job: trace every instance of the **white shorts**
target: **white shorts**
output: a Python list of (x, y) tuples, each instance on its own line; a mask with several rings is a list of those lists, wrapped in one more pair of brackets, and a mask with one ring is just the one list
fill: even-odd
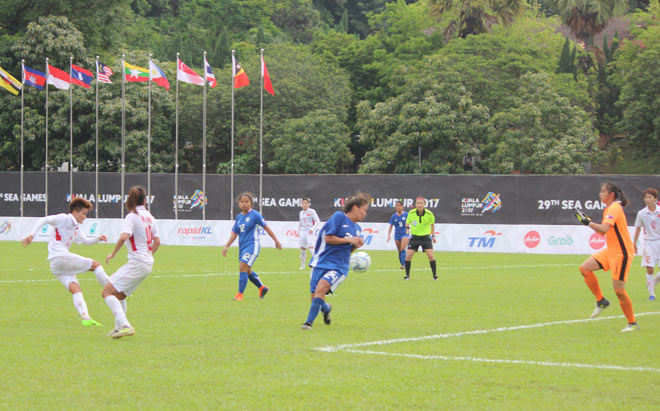
[(151, 273), (153, 265), (135, 260), (129, 260), (126, 264), (120, 267), (115, 273), (110, 276), (110, 282), (117, 291), (123, 293), (127, 296), (130, 296), (146, 277)]
[(644, 247), (642, 256), (641, 267), (651, 267), (660, 266), (660, 241), (656, 240), (654, 241), (644, 241)]
[(52, 272), (58, 279), (68, 290), (70, 283), (80, 283), (75, 275), (89, 270), (93, 263), (92, 259), (80, 256), (76, 254), (70, 253), (67, 255), (56, 257), (50, 261), (50, 267)]
[(299, 244), (300, 248), (312, 248), (315, 246), (316, 238), (314, 234), (310, 234), (308, 229), (303, 229), (305, 230), (301, 230), (299, 238)]

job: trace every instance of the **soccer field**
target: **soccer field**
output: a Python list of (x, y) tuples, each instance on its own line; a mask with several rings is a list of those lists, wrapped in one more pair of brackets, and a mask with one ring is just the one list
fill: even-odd
[[(156, 255), (154, 271), (128, 302), (128, 317), (136, 330), (136, 336), (115, 340), (105, 335), (113, 328), (114, 318), (100, 296), (101, 288), (91, 272), (78, 275), (91, 315), (105, 327), (81, 327), (69, 294), (48, 270), (46, 243), (36, 243), (25, 249), (18, 243), (0, 242), (0, 301), (2, 305), (0, 344), (0, 409), (107, 409), (112, 408), (247, 409), (530, 409), (537, 406), (552, 409), (651, 409), (657, 406), (660, 381), (660, 302), (649, 302), (639, 258), (635, 259), (627, 287), (642, 329), (627, 334), (618, 331), (627, 325), (613, 292), (609, 273), (597, 273), (602, 289), (612, 304), (597, 320), (587, 320), (596, 302), (576, 269), (586, 256), (453, 253), (436, 252), (440, 281), (433, 282), (425, 255), (416, 254), (410, 281), (404, 281), (394, 251), (369, 251), (373, 263), (367, 273), (352, 273), (328, 301), (333, 304), (332, 325), (325, 326), (320, 315), (311, 331), (300, 330), (309, 310), (309, 272), (299, 270), (298, 249), (264, 249), (254, 267), (270, 290), (264, 301), (257, 298), (257, 289), (249, 283), (243, 302), (231, 301), (237, 289), (237, 248), (231, 248), (227, 259), (220, 255), (221, 248), (163, 246)], [(102, 261), (113, 245), (102, 244), (93, 246), (73, 245), (72, 251)], [(105, 270), (110, 274), (127, 260), (123, 249)]]

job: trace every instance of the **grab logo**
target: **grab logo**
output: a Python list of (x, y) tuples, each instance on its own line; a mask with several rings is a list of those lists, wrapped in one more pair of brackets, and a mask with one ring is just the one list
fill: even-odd
[(594, 233), (590, 236), (589, 240), (589, 244), (592, 249), (597, 250), (603, 248), (605, 245), (606, 241), (604, 236), (598, 233)]
[(524, 237), (524, 243), (527, 248), (533, 248), (537, 247), (540, 243), (540, 234), (536, 231), (532, 230), (527, 233)]

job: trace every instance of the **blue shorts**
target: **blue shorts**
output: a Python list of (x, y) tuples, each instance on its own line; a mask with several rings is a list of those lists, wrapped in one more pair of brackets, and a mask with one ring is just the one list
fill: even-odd
[(256, 252), (254, 246), (249, 247), (244, 248), (246, 249), (239, 250), (239, 261), (246, 263), (251, 268), (259, 254), (259, 247), (256, 248)]
[(403, 238), (407, 238), (410, 236), (405, 234), (398, 235), (400, 234), (395, 234), (394, 238), (396, 242), (397, 241), (401, 241)]
[(346, 279), (346, 274), (339, 271), (335, 269), (317, 268), (313, 268), (313, 269), (310, 275), (310, 290), (312, 294), (314, 293), (318, 284), (321, 279), (325, 279), (331, 286), (330, 293), (334, 292), (339, 285)]

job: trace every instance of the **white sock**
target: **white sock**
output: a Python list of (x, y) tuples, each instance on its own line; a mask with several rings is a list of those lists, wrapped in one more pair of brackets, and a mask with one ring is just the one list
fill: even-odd
[(302, 250), (301, 248), (300, 252), (300, 256), (301, 266), (303, 267), (305, 266), (306, 258), (306, 250)]
[(109, 278), (106, 273), (103, 267), (102, 266), (98, 266), (94, 271), (94, 273), (98, 282), (104, 287), (109, 282)]
[(117, 298), (113, 295), (109, 295), (104, 299), (106, 303), (112, 312), (115, 317), (115, 328), (119, 329), (125, 326), (131, 326), (127, 319), (124, 311), (121, 304)]
[(660, 282), (660, 270), (657, 274), (656, 272), (654, 283), (654, 286), (659, 284)]
[(646, 274), (646, 282), (650, 297), (655, 295), (654, 290), (654, 275), (652, 274)]
[(82, 292), (78, 292), (72, 295), (73, 299), (73, 303), (79, 314), (82, 319), (89, 320), (90, 318), (85, 300), (84, 300)]
[(119, 300), (120, 303), (123, 310), (126, 315), (127, 313), (127, 303), (126, 299), (122, 299), (124, 300)]

